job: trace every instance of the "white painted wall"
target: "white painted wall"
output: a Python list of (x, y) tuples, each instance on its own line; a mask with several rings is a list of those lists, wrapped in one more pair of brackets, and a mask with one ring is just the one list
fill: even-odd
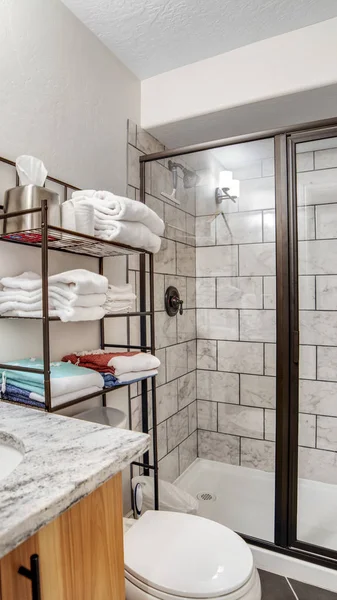
[[(124, 194), (126, 190), (126, 164), (127, 118), (140, 121), (140, 81), (58, 0), (0, 0), (0, 155), (14, 160), (21, 153), (33, 154), (43, 160), (51, 175), (83, 188), (110, 189)], [(41, 355), (41, 325), (35, 322), (0, 321), (0, 361)], [(98, 344), (99, 323), (80, 324), (51, 323), (52, 357), (57, 360), (66, 352), (81, 348), (91, 348)], [(37, 250), (0, 242), (0, 276), (18, 274), (26, 269), (40, 271), (40, 254)], [(50, 252), (50, 273), (79, 267), (98, 268), (97, 260)], [(0, 193), (15, 184), (14, 172), (2, 165), (0, 172)], [(109, 396), (114, 404), (127, 409), (127, 391), (123, 390)], [(126, 509), (129, 505), (129, 497), (126, 493)], [(75, 413), (80, 408), (74, 407), (70, 412)]]
[(195, 63), (182, 67), (142, 81), (142, 112), (141, 123), (143, 128), (154, 131), (157, 126), (228, 109), (234, 107), (331, 85), (337, 82), (336, 56), (337, 52), (337, 18), (271, 38)]
[(0, 0), (0, 153), (14, 160), (19, 153), (35, 154), (43, 159), (50, 173), (79, 187), (92, 186), (103, 188), (113, 188), (119, 192), (124, 192), (126, 183), (126, 127), (127, 117), (139, 123), (140, 99), (140, 81), (58, 0)]

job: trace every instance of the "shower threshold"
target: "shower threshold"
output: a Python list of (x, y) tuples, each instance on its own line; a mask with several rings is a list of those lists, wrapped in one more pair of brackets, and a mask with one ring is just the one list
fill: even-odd
[[(198, 458), (182, 474), (174, 483), (179, 487), (199, 499), (199, 515), (218, 522), (240, 533), (267, 541), (274, 542), (274, 511), (275, 473)], [(337, 550), (337, 485), (323, 483), (300, 478), (299, 483), (298, 512), (298, 539), (327, 548)]]

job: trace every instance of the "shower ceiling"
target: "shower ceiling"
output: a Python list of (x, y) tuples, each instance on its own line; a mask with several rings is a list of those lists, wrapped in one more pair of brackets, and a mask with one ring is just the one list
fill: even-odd
[(237, 0), (148, 0), (103, 0), (63, 0), (64, 4), (124, 63), (141, 79), (145, 78), (271, 37), (307, 26), (337, 16), (337, 0)]

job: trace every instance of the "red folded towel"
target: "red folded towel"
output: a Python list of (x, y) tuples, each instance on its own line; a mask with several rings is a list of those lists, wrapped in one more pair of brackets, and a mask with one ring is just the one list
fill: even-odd
[(112, 358), (119, 356), (123, 356), (130, 357), (140, 353), (139, 351), (131, 352), (103, 352), (103, 351), (99, 353), (73, 353), (63, 357), (62, 360), (64, 362), (70, 362), (78, 366), (92, 369), (101, 373), (110, 373), (113, 375), (115, 372), (115, 368), (107, 365)]

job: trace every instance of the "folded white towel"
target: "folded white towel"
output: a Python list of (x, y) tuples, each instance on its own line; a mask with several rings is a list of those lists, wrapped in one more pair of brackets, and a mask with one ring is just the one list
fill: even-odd
[(155, 234), (150, 231), (146, 226), (141, 223), (121, 221), (113, 221), (111, 227), (106, 230), (101, 230), (96, 228), (96, 219), (95, 221), (95, 235), (101, 239), (113, 242), (118, 242), (137, 248), (143, 249), (153, 253), (159, 252), (161, 244), (161, 239)]
[[(49, 309), (49, 317), (58, 317), (61, 321), (65, 322), (74, 321), (72, 322), (100, 320), (105, 316), (106, 312), (103, 307), (64, 307), (56, 309)], [(11, 317), (42, 318), (42, 309), (32, 310), (30, 306), (28, 310), (14, 309), (6, 312), (6, 316)]]
[(135, 372), (146, 371), (156, 369), (161, 365), (160, 361), (157, 357), (145, 352), (140, 352), (130, 356), (118, 356), (111, 358), (107, 365), (110, 367), (114, 367), (115, 371), (114, 375), (119, 378), (119, 375), (129, 372)]
[(152, 370), (135, 372), (131, 372), (125, 373), (117, 377), (119, 382), (122, 383), (126, 383), (130, 381), (133, 381), (137, 379), (140, 379), (154, 376), (158, 374), (158, 369), (154, 369)]
[[(103, 388), (96, 386), (90, 386), (92, 387), (87, 387), (77, 391), (63, 394), (56, 396), (52, 396), (51, 401), (51, 406), (54, 407), (59, 406), (76, 399), (93, 393), (97, 392)], [(45, 401), (45, 397), (32, 391), (30, 395), (30, 399), (44, 403)]]
[[(55, 285), (66, 284), (73, 293), (80, 294), (106, 293), (108, 289), (108, 279), (105, 277), (84, 269), (76, 269), (50, 276), (48, 280), (50, 285)], [(16, 277), (5, 277), (0, 279), (0, 283), (5, 287), (9, 288), (26, 290), (29, 291), (41, 289), (42, 282), (41, 277), (35, 273), (31, 272), (26, 272)]]
[(115, 195), (113, 193), (106, 191), (83, 190), (72, 193), (72, 199), (79, 201), (90, 198), (93, 202), (95, 210), (96, 216), (101, 213), (100, 217), (103, 219), (108, 218), (116, 220), (139, 222), (143, 224), (151, 230), (155, 235), (162, 236), (164, 232), (165, 225), (161, 218), (151, 209), (141, 202)]
[[(3, 291), (0, 291), (0, 314), (4, 314), (8, 310), (20, 309), (25, 310), (33, 309), (33, 306), (38, 304), (37, 309), (42, 308), (42, 290), (29, 292), (22, 290), (14, 290), (6, 287)], [(107, 299), (106, 294), (93, 294), (81, 295), (71, 294), (71, 298), (66, 298), (63, 293), (59, 293), (57, 286), (49, 286), (48, 292), (49, 302), (49, 308), (54, 309), (60, 307), (66, 307), (75, 306), (88, 307), (103, 306)], [(13, 305), (12, 309), (7, 307), (8, 304)]]

